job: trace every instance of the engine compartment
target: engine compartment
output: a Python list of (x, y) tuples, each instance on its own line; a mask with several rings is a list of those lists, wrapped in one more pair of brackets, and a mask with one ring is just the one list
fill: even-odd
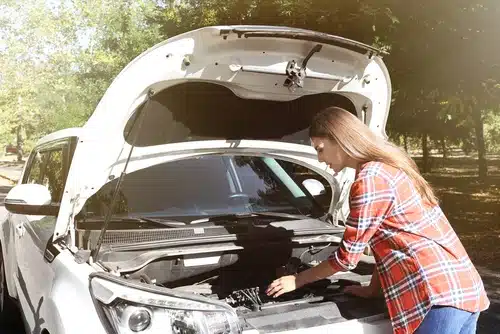
[[(277, 263), (276, 259), (282, 257), (276, 253), (272, 251), (273, 257), (259, 252), (250, 257), (239, 254), (237, 263), (214, 270), (204, 274), (187, 279), (164, 284), (165, 287), (198, 294), (224, 301), (234, 308), (242, 310), (251, 310), (255, 311), (262, 310), (267, 305), (276, 301), (265, 294), (266, 289), (270, 282), (279, 277), (286, 275), (292, 275), (320, 262), (309, 255), (306, 260), (304, 254), (314, 254), (323, 253), (321, 258), (326, 257), (326, 253), (333, 248), (328, 244), (320, 247), (312, 246), (304, 250), (300, 248), (302, 252), (299, 257), (293, 256), (284, 263)], [(278, 298), (279, 302), (315, 297), (315, 291), (324, 290), (330, 283), (329, 279), (282, 296)]]
[(225, 302), (236, 310), (245, 328), (256, 328), (263, 331), (293, 329), (365, 317), (385, 312), (383, 301), (378, 300), (368, 303), (360, 298), (345, 295), (342, 291), (346, 285), (357, 284), (363, 285), (369, 283), (373, 269), (373, 263), (361, 262), (353, 272), (339, 273), (331, 277), (308, 285), (276, 298), (269, 297), (264, 293), (268, 285), (275, 279), (284, 275), (294, 274), (317, 264), (326, 259), (339, 245), (331, 242), (322, 242), (302, 245), (294, 243), (287, 244), (282, 241), (265, 241), (259, 244), (248, 245), (242, 250), (193, 256), (161, 258), (148, 264), (139, 270), (125, 274), (128, 279), (137, 280), (175, 290), (191, 293)]
[[(214, 223), (176, 229), (108, 231), (109, 243), (102, 252), (102, 265), (127, 279), (224, 302), (235, 310), (244, 329), (256, 329), (261, 333), (299, 329), (344, 322), (353, 319), (359, 319), (386, 313), (384, 300), (379, 299), (369, 301), (343, 293), (343, 287), (354, 284), (365, 285), (369, 283), (374, 267), (374, 257), (363, 256), (356, 269), (349, 272), (341, 272), (275, 298), (268, 297), (265, 292), (269, 284), (276, 278), (305, 270), (327, 259), (338, 248), (343, 229), (317, 219), (287, 220), (269, 222), (265, 219), (239, 219), (237, 224), (226, 224), (219, 226)], [(128, 243), (131, 237), (147, 242), (137, 247)]]

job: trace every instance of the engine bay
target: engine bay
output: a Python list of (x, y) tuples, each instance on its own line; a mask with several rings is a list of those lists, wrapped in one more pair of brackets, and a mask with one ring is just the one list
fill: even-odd
[[(320, 221), (310, 220), (277, 222), (260, 226), (239, 224), (232, 227), (224, 226), (226, 234), (220, 233), (221, 227), (204, 226), (198, 230), (196, 235), (185, 236), (187, 228), (156, 231), (141, 231), (143, 238), (154, 236), (165, 240), (160, 248), (157, 242), (146, 251), (126, 245), (122, 246), (118, 244), (103, 251), (103, 265), (126, 279), (225, 302), (235, 310), (245, 328), (268, 332), (294, 329), (346, 321), (385, 313), (385, 303), (378, 299), (368, 303), (364, 299), (344, 294), (342, 289), (348, 285), (365, 285), (369, 283), (374, 267), (374, 257), (363, 256), (356, 269), (349, 272), (341, 272), (276, 298), (268, 297), (265, 292), (270, 283), (277, 278), (306, 270), (326, 260), (338, 247), (342, 231)], [(116, 242), (121, 234), (111, 231), (108, 235)], [(204, 238), (201, 232), (212, 235)]]
[(240, 251), (224, 252), (192, 256), (159, 258), (136, 271), (125, 274), (126, 278), (179, 291), (187, 292), (223, 301), (232, 307), (241, 315), (272, 313), (282, 313), (284, 309), (314, 306), (335, 302), (336, 308), (340, 301), (346, 302), (346, 297), (342, 290), (346, 285), (356, 284), (363, 285), (369, 283), (373, 269), (373, 263), (360, 262), (355, 271), (338, 273), (332, 277), (318, 281), (276, 298), (269, 297), (265, 293), (268, 286), (274, 279), (286, 275), (291, 275), (316, 265), (325, 260), (339, 245), (335, 243), (326, 242), (304, 245), (294, 245), (281, 242), (269, 242), (247, 246)]
[(260, 270), (257, 268), (253, 268), (245, 270), (245, 266), (234, 265), (227, 268), (217, 270), (216, 275), (189, 285), (184, 282), (176, 282), (166, 286), (175, 290), (179, 290), (198, 294), (225, 301), (229, 305), (238, 310), (246, 310), (259, 311), (266, 308), (270, 304), (300, 299), (309, 299), (314, 297), (318, 297), (317, 291), (324, 291), (331, 281), (317, 282), (315, 284), (282, 296), (275, 299), (267, 296), (265, 292), (269, 283), (276, 278), (286, 275), (292, 275), (309, 267), (303, 263), (298, 258), (293, 257), (283, 266), (274, 269)]
[[(383, 300), (374, 300), (368, 303), (364, 299), (347, 295), (342, 291), (345, 286), (354, 284), (365, 285), (369, 283), (373, 269), (373, 264), (362, 261), (353, 272), (342, 272), (326, 279), (321, 280), (275, 298), (267, 296), (265, 292), (269, 284), (275, 279), (284, 275), (294, 274), (317, 264), (328, 257), (338, 245), (330, 243), (312, 245), (302, 246), (289, 250), (294, 256), (286, 258), (290, 253), (285, 252), (282, 244), (272, 247), (268, 244), (261, 244), (256, 248), (216, 255), (211, 254), (195, 258), (159, 259), (135, 272), (126, 274), (126, 278), (171, 289), (222, 301), (234, 308), (239, 317), (243, 327), (247, 329), (258, 329), (261, 333), (323, 325), (371, 316), (385, 313), (385, 306)], [(219, 261), (215, 264), (207, 264), (209, 258), (214, 262), (216, 257)], [(184, 277), (178, 280), (173, 277)], [(189, 261), (195, 259), (195, 263)], [(281, 265), (275, 265), (281, 261)], [(169, 270), (159, 268), (171, 268)]]

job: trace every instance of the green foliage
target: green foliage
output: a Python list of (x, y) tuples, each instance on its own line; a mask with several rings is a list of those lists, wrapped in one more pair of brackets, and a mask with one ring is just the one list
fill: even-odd
[(500, 112), (499, 108), (494, 110), (488, 110), (488, 111), (485, 117), (485, 133), (486, 147), (488, 152), (495, 153), (500, 153)]
[(495, 14), (500, 8), (498, 0), (486, 0), (479, 4), (464, 0), (453, 0), (417, 2), (399, 1), (360, 0), (352, 1), (328, 0), (237, 0), (233, 1), (211, 0), (123, 0), (115, 1), (93, 0), (67, 0), (63, 1), (35, 0), (16, 1), (4, 0), (0, 6), (0, 145), (20, 139), (27, 149), (41, 136), (55, 130), (82, 125), (92, 112), (113, 79), (129, 61), (153, 45), (171, 36), (207, 25), (242, 24), (265, 24), (306, 28), (355, 39), (391, 51), (386, 60), (393, 80), (394, 100), (388, 126), (391, 137), (403, 144), (403, 137), (410, 149), (419, 144), (421, 135), (425, 133), (433, 140), (475, 147), (477, 143), (478, 122), (484, 122), (484, 142), (490, 153), (500, 150), (499, 82), (500, 66), (496, 66), (499, 44), (492, 43), (499, 22)]
[(157, 3), (153, 1), (126, 1), (112, 2), (76, 0), (60, 2), (31, 0), (21, 2), (8, 2), (0, 6), (0, 19), (2, 23), (0, 30), (0, 143), (16, 142), (17, 130), (21, 128), (22, 140), (28, 147), (34, 145), (33, 140), (53, 131), (69, 127), (81, 126), (92, 112), (111, 81), (128, 62), (146, 49), (163, 39), (160, 33), (160, 25), (152, 22), (153, 13), (158, 10)]

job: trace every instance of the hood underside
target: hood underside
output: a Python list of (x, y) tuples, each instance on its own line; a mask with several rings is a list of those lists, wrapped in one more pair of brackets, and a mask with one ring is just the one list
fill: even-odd
[[(74, 214), (81, 208), (86, 199), (108, 182), (110, 175), (120, 175), (131, 148), (125, 139), (124, 132), (137, 110), (145, 105), (149, 99), (153, 99), (172, 87), (191, 82), (214, 84), (228, 89), (241, 100), (256, 101), (295, 101), (312, 95), (336, 94), (350, 101), (354, 113), (379, 135), (385, 136), (385, 126), (391, 98), (391, 85), (387, 70), (377, 50), (364, 44), (334, 36), (299, 29), (276, 27), (221, 26), (203, 28), (174, 37), (149, 49), (126, 66), (109, 87), (93, 114), (83, 128), (68, 176), (68, 180), (56, 226), (54, 239), (59, 239), (69, 231)], [(232, 138), (212, 138), (208, 141), (186, 141), (187, 137), (175, 143), (167, 142), (133, 149), (132, 160), (136, 168), (156, 154), (171, 159), (178, 159), (198, 154), (226, 150), (244, 150), (300, 159), (309, 164), (318, 166), (314, 150), (306, 143), (293, 144), (271, 138), (238, 138), (236, 131)], [(217, 108), (217, 104), (212, 102), (211, 109)], [(225, 100), (221, 100), (219, 105), (224, 105)], [(294, 115), (283, 113), (289, 118)], [(233, 112), (239, 113), (240, 107)]]

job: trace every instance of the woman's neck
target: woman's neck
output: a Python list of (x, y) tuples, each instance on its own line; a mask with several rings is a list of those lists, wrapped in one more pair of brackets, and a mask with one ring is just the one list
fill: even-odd
[(346, 167), (352, 168), (356, 170), (358, 170), (363, 163), (363, 162), (350, 157), (349, 156), (346, 162)]

